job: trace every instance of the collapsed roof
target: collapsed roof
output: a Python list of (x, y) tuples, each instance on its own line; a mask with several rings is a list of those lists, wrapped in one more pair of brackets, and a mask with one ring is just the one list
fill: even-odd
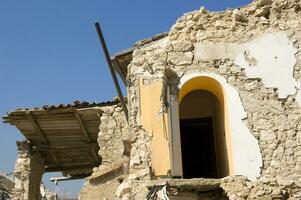
[(112, 102), (94, 103), (90, 104), (86, 102), (81, 103), (77, 101), (72, 104), (65, 105), (61, 104), (56, 106), (43, 106), (42, 108), (26, 109), (18, 109), (15, 111), (8, 113), (3, 118), (4, 122), (16, 126), (19, 130), (31, 144), (34, 151), (40, 152), (45, 159), (45, 172), (51, 172), (60, 171), (72, 175), (84, 174), (89, 175), (94, 167), (101, 165), (101, 159), (98, 154), (99, 146), (97, 142), (101, 113), (102, 115), (101, 107), (118, 104), (118, 102)]
[[(23, 109), (19, 108), (3, 117), (4, 123), (8, 123), (17, 127), (31, 145), (33, 150), (41, 153), (45, 160), (45, 172), (62, 172), (66, 175), (76, 176), (83, 175), (87, 176), (91, 174), (93, 167), (101, 165), (101, 159), (98, 154), (99, 148), (97, 141), (100, 121), (101, 111), (100, 107), (114, 105), (120, 103), (117, 101), (111, 101), (99, 103), (92, 103), (75, 101), (73, 104), (46, 105), (41, 108)], [(126, 83), (127, 67), (130, 63), (132, 59), (132, 54), (134, 50), (142, 46), (161, 39), (167, 36), (169, 32), (164, 32), (149, 38), (138, 41), (133, 47), (126, 49), (115, 54), (111, 57), (115, 70), (118, 72), (124, 83)]]

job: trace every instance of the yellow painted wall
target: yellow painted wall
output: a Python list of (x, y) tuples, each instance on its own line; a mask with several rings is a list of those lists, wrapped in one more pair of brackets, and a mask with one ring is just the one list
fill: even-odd
[[(141, 78), (139, 82), (140, 96), (140, 114), (142, 126), (148, 133), (152, 134), (151, 149), (151, 164), (153, 172), (155, 176), (165, 176), (171, 169), (170, 149), (169, 143), (168, 117), (167, 113), (163, 113), (163, 104), (162, 100), (163, 82), (162, 80), (150, 80)], [(231, 144), (231, 138), (230, 134), (227, 103), (227, 99), (225, 98), (223, 89), (219, 82), (209, 77), (202, 76), (200, 77), (193, 78), (185, 83), (180, 90), (178, 97), (179, 104), (185, 95), (194, 90), (199, 89), (207, 90), (215, 95), (218, 99), (224, 112), (225, 136), (229, 167), (229, 175), (233, 175), (233, 164)]]
[(151, 163), (153, 172), (155, 176), (165, 176), (171, 168), (169, 146), (167, 115), (163, 113), (163, 103), (161, 99), (162, 93), (163, 84), (162, 80), (146, 80), (140, 79), (139, 83), (140, 93), (140, 111), (141, 121), (142, 125), (145, 130), (153, 135), (151, 143)]
[(223, 88), (219, 82), (212, 78), (204, 76), (199, 76), (201, 77), (196, 77), (191, 79), (184, 84), (181, 88), (178, 96), (178, 100), (179, 104), (180, 104), (184, 96), (190, 92), (194, 90), (201, 89), (206, 90), (214, 94), (218, 99), (221, 104), (221, 106), (224, 111), (224, 117), (225, 133), (226, 145), (229, 168), (229, 175), (233, 175), (233, 165), (231, 137), (229, 123), (227, 100), (225, 97), (224, 93)]

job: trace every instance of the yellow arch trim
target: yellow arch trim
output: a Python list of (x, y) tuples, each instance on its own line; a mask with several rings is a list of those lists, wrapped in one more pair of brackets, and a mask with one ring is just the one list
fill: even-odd
[(212, 93), (217, 97), (220, 102), (222, 107), (224, 110), (224, 118), (225, 130), (226, 144), (228, 156), (229, 170), (229, 175), (233, 175), (234, 173), (233, 161), (232, 150), (232, 146), (229, 122), (228, 102), (222, 85), (216, 79), (206, 76), (200, 76), (192, 78), (190, 80), (186, 81), (182, 87), (181, 86), (178, 96), (178, 98), (179, 106), (185, 95), (194, 90), (203, 89), (201, 90), (206, 90)]

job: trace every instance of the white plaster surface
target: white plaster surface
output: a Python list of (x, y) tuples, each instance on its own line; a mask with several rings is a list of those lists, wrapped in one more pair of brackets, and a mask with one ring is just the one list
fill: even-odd
[(259, 147), (258, 142), (255, 137), (251, 134), (249, 130), (242, 120), (246, 118), (247, 115), (244, 109), (238, 93), (235, 88), (229, 85), (223, 77), (219, 75), (212, 73), (191, 73), (193, 74), (186, 75), (182, 77), (179, 84), (179, 89), (188, 81), (193, 78), (198, 77), (209, 77), (214, 79), (222, 85), (228, 105), (229, 124), (230, 128), (232, 143), (232, 148), (234, 171), (235, 175), (242, 175), (246, 176), (253, 181), (260, 176), (260, 170), (262, 166), (262, 156)]
[[(245, 69), (247, 76), (251, 78), (261, 78), (263, 83), (267, 87), (277, 88), (277, 91), (280, 98), (285, 98), (289, 95), (294, 95), (298, 86), (296, 81), (293, 76), (293, 72), (296, 61), (295, 54), (298, 50), (293, 46), (293, 42), (289, 39), (285, 32), (275, 32), (273, 33), (266, 33), (255, 39), (249, 42), (241, 44), (224, 43), (200, 42), (196, 44), (194, 52), (196, 60), (203, 60), (224, 59), (226, 58), (233, 59), (235, 64)], [(301, 99), (299, 104), (301, 106)]]
[[(297, 83), (293, 76), (293, 72), (296, 61), (295, 52), (296, 54), (297, 50), (284, 32), (277, 32), (273, 33), (268, 33), (252, 41), (246, 45), (246, 49), (235, 59), (235, 63), (245, 69), (247, 77), (257, 78), (258, 77), (262, 79), (262, 81), (266, 87), (273, 87), (278, 88), (278, 94), (280, 98), (285, 98), (289, 95), (295, 94), (296, 92)], [(248, 53), (248, 57), (256, 60), (255, 66), (251, 66), (246, 59), (245, 53)]]

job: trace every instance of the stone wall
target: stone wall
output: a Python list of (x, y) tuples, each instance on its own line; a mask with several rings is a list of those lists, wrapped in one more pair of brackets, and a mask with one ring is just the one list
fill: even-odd
[(123, 143), (128, 141), (129, 137), (128, 128), (126, 120), (123, 112), (121, 107), (117, 105), (112, 105), (114, 106), (109, 106), (101, 107), (102, 112), (102, 116), (100, 118), (100, 124), (99, 128), (98, 141), (100, 147), (99, 154), (101, 156), (103, 165), (108, 165), (123, 162), (124, 152), (129, 150), (124, 148)]
[(13, 200), (41, 200), (42, 196), (40, 190), (41, 181), (44, 170), (44, 162), (42, 157), (40, 153), (31, 151), (30, 144), (26, 141), (22, 142), (17, 142), (18, 150), (18, 158), (15, 165), (15, 169), (14, 173), (15, 179), (15, 188), (13, 192)]
[[(301, 135), (300, 124), (301, 120), (300, 107), (300, 66), (301, 22), (300, 1), (271, 1), (259, 0), (248, 6), (235, 10), (228, 10), (224, 12), (208, 12), (205, 8), (185, 14), (172, 27), (168, 37), (137, 48), (133, 54), (133, 60), (128, 67), (128, 79), (130, 83), (128, 89), (130, 117), (131, 127), (140, 128), (141, 122), (139, 115), (139, 78), (146, 78), (156, 80), (160, 79), (171, 87), (171, 93), (176, 95), (178, 91), (178, 84), (182, 76), (197, 72), (220, 75), (238, 92), (247, 115), (244, 121), (249, 130), (258, 141), (262, 157), (263, 164), (258, 182), (251, 184), (256, 188), (243, 197), (234, 197), (230, 199), (258, 197), (271, 194), (263, 190), (266, 184), (272, 187), (278, 185), (296, 185), (297, 189), (289, 191), (287, 195), (298, 200), (301, 181), (300, 160)], [(140, 147), (139, 152), (143, 151), (146, 155), (150, 154)], [(255, 74), (252, 69), (259, 70)], [(161, 93), (164, 97), (164, 87)]]
[(82, 188), (79, 197), (79, 199), (83, 200), (88, 199), (112, 199), (115, 197), (115, 193), (118, 187), (124, 179), (124, 175), (128, 173), (129, 163), (129, 159), (131, 152), (131, 139), (129, 131), (127, 122), (123, 112), (121, 106), (116, 104), (116, 105), (100, 107), (101, 111), (99, 131), (98, 138), (98, 143), (100, 147), (99, 154), (102, 160), (102, 164), (100, 166), (93, 169), (93, 174), (89, 177), (87, 181)]
[[(129, 123), (128, 130), (122, 120), (119, 107), (109, 107), (105, 109), (101, 119), (99, 138), (100, 149), (99, 153), (103, 160), (103, 165), (94, 171), (95, 178), (102, 175), (109, 169), (117, 169), (120, 163), (127, 163), (129, 158), (129, 167), (119, 184), (114, 183), (117, 191), (115, 197), (121, 199), (144, 199), (149, 191), (144, 185), (147, 180), (155, 178), (151, 172), (151, 151), (150, 144), (153, 133), (149, 133), (143, 129), (140, 116), (140, 102), (139, 79), (159, 80), (164, 83), (160, 100), (162, 104), (162, 111), (166, 113), (165, 106), (167, 84), (170, 88), (170, 94), (177, 95), (179, 91), (179, 83), (182, 77), (194, 73), (200, 73), (221, 76), (239, 95), (246, 115), (243, 119), (243, 123), (258, 142), (262, 159), (262, 165), (258, 179), (252, 182), (243, 177), (227, 177), (222, 179), (220, 187), (224, 190), (226, 199), (301, 199), (301, 193), (301, 91), (301, 56), (300, 52), (301, 38), (301, 3), (297, 0), (259, 0), (247, 6), (234, 10), (228, 10), (224, 12), (209, 12), (203, 6), (198, 10), (186, 14), (178, 19), (171, 29), (168, 36), (160, 40), (139, 46), (133, 53), (133, 59), (128, 68), (128, 95)], [(123, 151), (125, 146), (131, 146), (130, 150)], [(131, 157), (124, 156), (125, 152)]]

